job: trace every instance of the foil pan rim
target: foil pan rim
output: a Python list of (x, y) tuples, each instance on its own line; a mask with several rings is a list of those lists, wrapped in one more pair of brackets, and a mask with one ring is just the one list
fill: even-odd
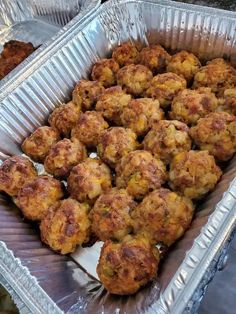
[[(236, 179), (234, 179), (228, 189), (205, 225), (200, 234), (196, 239), (192, 247), (181, 264), (170, 283), (160, 297), (158, 301), (154, 303), (149, 312), (168, 313), (181, 313), (191, 298), (195, 288), (201, 280), (208, 266), (203, 260), (195, 260), (196, 256), (194, 254), (195, 250), (200, 251), (205, 257), (208, 252), (212, 262), (218, 251), (222, 248), (233, 228), (236, 220)], [(113, 0), (104, 5), (90, 15), (86, 15), (80, 22), (76, 21), (65, 28), (67, 33), (62, 33), (57, 36), (57, 43), (52, 44), (54, 51), (62, 46), (73, 36), (73, 32), (83, 30), (83, 26), (88, 24), (104, 7), (112, 4), (135, 2), (131, 0)], [(145, 2), (156, 3), (160, 5), (166, 6), (174, 4), (178, 8), (182, 8), (187, 9), (193, 12), (202, 12), (211, 14), (218, 13), (228, 18), (228, 12), (230, 16), (236, 16), (236, 13), (212, 8), (182, 4), (170, 1), (138, 0), (137, 2), (143, 3)], [(18, 283), (25, 280), (31, 280), (33, 284), (28, 291), (36, 294), (41, 288), (34, 277), (28, 272), (25, 279), (20, 277)], [(13, 253), (7, 249), (4, 243), (0, 241), (0, 252), (4, 250), (6, 254), (12, 254), (12, 265), (17, 265), (17, 267), (24, 268), (19, 260), (14, 258)], [(46, 53), (42, 51), (40, 55), (45, 57), (37, 60), (37, 67), (44, 62), (46, 57), (50, 56), (50, 44)], [(183, 291), (185, 291), (187, 286), (183, 271), (189, 272), (188, 283), (189, 291), (183, 298)], [(216, 218), (219, 228), (214, 228), (212, 221)], [(200, 276), (191, 281), (192, 277), (196, 272)], [(12, 83), (8, 87), (14, 90), (17, 86)], [(0, 264), (0, 270), (5, 264), (1, 257)], [(216, 235), (221, 237), (219, 242), (217, 243)], [(13, 281), (12, 285), (16, 284), (14, 280), (16, 278), (11, 278)], [(56, 309), (57, 305), (50, 299)], [(3, 94), (0, 94), (0, 101), (3, 97)], [(213, 249), (209, 252), (210, 244)], [(5, 276), (10, 275), (6, 271)], [(24, 77), (19, 77), (20, 81)], [(201, 244), (201, 248), (197, 247)], [(34, 70), (34, 69), (31, 70), (31, 74)]]
[[(0, 283), (7, 287), (7, 284), (11, 286), (12, 295), (15, 301), (19, 307), (22, 307), (22, 303), (23, 301), (25, 305), (32, 313), (39, 314), (44, 313), (57, 314), (61, 314), (63, 313), (56, 304), (39, 285), (36, 278), (31, 275), (27, 267), (23, 266), (19, 258), (16, 258), (11, 250), (9, 250), (4, 242), (0, 241), (0, 273), (4, 280), (2, 281), (0, 276)], [(22, 301), (21, 303), (17, 302), (19, 297)]]

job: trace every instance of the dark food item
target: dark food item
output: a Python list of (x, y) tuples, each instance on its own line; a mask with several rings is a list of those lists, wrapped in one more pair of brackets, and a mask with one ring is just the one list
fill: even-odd
[(90, 229), (91, 224), (89, 218), (89, 206), (84, 203), (82, 204), (73, 199), (69, 198), (58, 202), (54, 205), (49, 208), (47, 213), (42, 220), (40, 225), (41, 237), (42, 241), (50, 246), (54, 250), (59, 252), (62, 254), (66, 254), (74, 252), (76, 246), (88, 241), (90, 236)]
[(75, 127), (72, 131), (72, 138), (76, 138), (89, 147), (96, 147), (98, 143), (99, 138), (103, 131), (109, 127), (108, 123), (104, 120), (101, 113), (100, 112), (92, 111), (87, 111), (81, 115)]
[(154, 45), (156, 46), (146, 47), (141, 50), (139, 58), (140, 60), (140, 64), (142, 64), (149, 68), (153, 73), (154, 75), (158, 73), (163, 73), (166, 69), (166, 67), (170, 59), (170, 55), (167, 52), (163, 47), (159, 45)]
[(162, 161), (155, 158), (148, 152), (144, 150), (137, 150), (130, 153), (122, 158), (118, 164), (116, 168), (116, 186), (122, 188), (126, 188), (128, 192), (132, 196), (137, 199), (141, 199), (147, 194), (151, 191), (161, 187), (162, 183), (163, 185), (167, 179), (167, 175), (165, 166)]
[(45, 169), (48, 173), (53, 175), (57, 178), (65, 179), (69, 174), (72, 168), (82, 161), (87, 158), (87, 152), (85, 147), (78, 139), (74, 139), (70, 140), (68, 139), (64, 139), (51, 146), (48, 154), (44, 162)]
[(131, 151), (132, 151), (138, 148), (138, 142), (136, 141), (137, 137), (135, 133), (130, 129), (119, 127), (113, 127), (106, 130), (101, 134), (97, 148), (98, 154), (102, 160), (106, 163), (111, 167), (114, 168), (120, 159)]
[(48, 210), (50, 206), (51, 206), (56, 202), (63, 198), (64, 194), (61, 182), (51, 177), (47, 176), (39, 176), (24, 185), (19, 191), (17, 198), (16, 203), (22, 211), (26, 218), (35, 221), (40, 221), (44, 217)]
[(168, 64), (167, 69), (168, 72), (172, 72), (184, 77), (189, 84), (192, 80), (197, 71), (201, 68), (201, 64), (198, 58), (193, 54), (189, 52), (185, 51), (180, 51), (171, 57)]
[(112, 184), (111, 183), (112, 179), (110, 170), (107, 165), (103, 163), (98, 159), (87, 158), (85, 161), (79, 164), (73, 168), (68, 179), (68, 190), (72, 197), (82, 202), (87, 202), (91, 204), (95, 202), (99, 195), (111, 188)]
[(104, 92), (105, 90), (101, 83), (97, 81), (80, 80), (80, 81), (75, 87), (72, 94), (72, 100), (77, 106), (81, 107), (83, 111), (90, 110), (93, 108), (99, 98)]
[(135, 208), (131, 215), (134, 222), (134, 232), (143, 234), (150, 239), (151, 243), (161, 243), (169, 246), (182, 236), (186, 230), (190, 225), (194, 211), (193, 205), (190, 199), (178, 195), (178, 194), (167, 189), (162, 189), (154, 191), (144, 198), (142, 202)]
[(157, 275), (159, 260), (159, 251), (153, 246), (150, 243), (144, 236), (132, 236), (128, 235), (119, 243), (108, 240), (104, 243), (97, 268), (98, 276), (105, 287), (110, 293), (120, 295), (126, 295), (133, 294), (150, 281), (154, 279)]
[(119, 70), (117, 74), (117, 84), (120, 85), (125, 92), (137, 97), (143, 96), (145, 92), (149, 86), (151, 81), (153, 77), (152, 72), (146, 67), (142, 65), (135, 65), (131, 64), (124, 67)]
[(183, 122), (189, 125), (195, 125), (199, 119), (216, 110), (218, 105), (218, 101), (214, 93), (212, 93), (210, 88), (201, 87), (200, 89), (194, 90), (186, 89), (180, 92), (173, 100), (171, 106), (171, 110), (169, 114), (171, 119), (178, 120)]
[(69, 137), (70, 137), (71, 130), (74, 128), (81, 114), (81, 111), (80, 106), (75, 104), (71, 101), (69, 103), (56, 107), (49, 117), (48, 121), (50, 125), (58, 130), (62, 136)]
[(106, 88), (116, 85), (116, 75), (120, 67), (119, 66), (119, 65), (115, 60), (111, 59), (102, 59), (95, 63), (93, 67), (91, 76), (94, 81), (98, 81)]
[(144, 149), (149, 151), (157, 158), (161, 159), (165, 164), (169, 164), (173, 157), (178, 153), (182, 151), (187, 151), (191, 149), (191, 140), (189, 134), (189, 129), (186, 124), (175, 120), (170, 121), (168, 120), (161, 120), (153, 126), (153, 127), (149, 132), (144, 139), (143, 144)]
[(120, 240), (132, 231), (132, 223), (131, 219), (130, 214), (136, 204), (131, 196), (127, 193), (128, 192), (124, 189), (113, 188), (107, 192), (103, 193), (97, 200), (91, 212), (92, 229), (99, 239), (103, 241), (110, 239), (115, 240)]
[(208, 62), (206, 66), (200, 68), (198, 72), (195, 74), (193, 88), (203, 87), (207, 87), (211, 88), (212, 92), (216, 93), (217, 96), (222, 96), (225, 90), (236, 87), (236, 70), (228, 63), (224, 59), (220, 58), (216, 58)]
[(33, 53), (35, 49), (31, 43), (26, 43), (15, 40), (11, 40), (4, 44), (3, 51), (1, 52), (0, 61), (0, 79), (4, 78), (5, 76), (32, 53)]
[(24, 153), (29, 156), (36, 161), (43, 162), (49, 152), (51, 146), (60, 140), (60, 135), (57, 129), (47, 126), (43, 126), (38, 128), (29, 136), (29, 137), (24, 140), (21, 147)]
[(174, 98), (181, 90), (185, 89), (187, 85), (186, 80), (182, 77), (174, 73), (169, 72), (167, 73), (160, 74), (156, 76), (151, 80), (150, 85), (146, 92), (146, 96), (158, 99), (161, 107), (166, 108), (170, 105)]
[(217, 109), (217, 111), (223, 111), (227, 112), (236, 116), (236, 88), (230, 88), (232, 89), (227, 89), (224, 91), (223, 98), (222, 97), (219, 101), (219, 106)]
[(122, 124), (126, 127), (132, 129), (138, 136), (142, 136), (146, 134), (151, 128), (155, 124), (164, 118), (164, 113), (161, 108), (160, 110), (159, 101), (151, 98), (142, 98), (136, 99), (130, 101), (128, 105), (124, 109), (121, 118)]
[(222, 172), (216, 164), (213, 156), (209, 155), (208, 151), (185, 151), (176, 155), (173, 159), (170, 165), (169, 180), (169, 184), (172, 189), (178, 192), (191, 199), (200, 199), (210, 191), (213, 190), (221, 176)]
[(226, 161), (230, 159), (236, 151), (236, 116), (230, 114), (226, 112), (214, 112), (199, 120), (196, 126), (190, 129), (190, 134), (197, 146), (202, 150), (208, 150), (210, 154), (214, 156), (217, 160), (222, 161)]
[(139, 53), (137, 49), (134, 44), (128, 43), (124, 43), (114, 48), (112, 56), (113, 59), (122, 67), (129, 64), (134, 64), (138, 63), (139, 59)]
[(119, 125), (121, 124), (121, 113), (122, 115), (124, 109), (132, 99), (131, 95), (125, 93), (120, 86), (116, 86), (106, 89), (102, 96), (99, 99), (96, 105), (96, 110), (102, 113), (103, 117), (109, 121)]
[(18, 193), (21, 188), (25, 183), (29, 182), (34, 179), (37, 175), (37, 172), (33, 164), (28, 158), (21, 156), (14, 156), (5, 160), (0, 167), (0, 191), (4, 191), (6, 193), (11, 196), (17, 196)]

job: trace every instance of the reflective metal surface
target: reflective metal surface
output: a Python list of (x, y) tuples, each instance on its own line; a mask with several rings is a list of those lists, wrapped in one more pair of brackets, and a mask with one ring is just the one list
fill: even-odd
[[(98, 281), (83, 270), (87, 263), (79, 264), (80, 258), (75, 257), (78, 263), (68, 256), (60, 256), (52, 252), (40, 242), (37, 227), (22, 219), (21, 215), (7, 199), (1, 199), (0, 218), (0, 247), (5, 256), (10, 256), (10, 260), (0, 257), (0, 265), (4, 270), (3, 276), (7, 279), (9, 284), (21, 287), (17, 292), (31, 310), (36, 311), (31, 305), (32, 295), (36, 306), (52, 306), (52, 310), (45, 307), (45, 313), (62, 310), (69, 313), (176, 313), (193, 312), (199, 303), (205, 287), (217, 269), (218, 260), (222, 260), (227, 251), (227, 244), (235, 225), (236, 217), (236, 182), (235, 178), (236, 157), (230, 163), (215, 191), (209, 195), (199, 207), (191, 227), (182, 239), (172, 248), (162, 264), (158, 280), (135, 295), (125, 298), (112, 296), (106, 293)], [(236, 59), (235, 31), (236, 23), (236, 13), (164, 1), (134, 1), (128, 0), (122, 1), (114, 0), (105, 4), (93, 13), (75, 24), (70, 25), (65, 33), (57, 37), (33, 58), (29, 57), (28, 63), (13, 79), (0, 88), (0, 158), (3, 159), (12, 154), (20, 154), (19, 145), (25, 137), (37, 127), (44, 123), (54, 107), (69, 99), (74, 85), (79, 79), (88, 77), (92, 64), (100, 58), (110, 55), (112, 48), (119, 43), (128, 39), (145, 44), (159, 43), (171, 50), (186, 49), (196, 53), (202, 60), (223, 56), (235, 63)], [(7, 248), (11, 250), (18, 259), (14, 259)], [(29, 269), (21, 276), (23, 266)], [(27, 291), (26, 295), (22, 284), (26, 283)], [(14, 267), (20, 271), (14, 273)]]

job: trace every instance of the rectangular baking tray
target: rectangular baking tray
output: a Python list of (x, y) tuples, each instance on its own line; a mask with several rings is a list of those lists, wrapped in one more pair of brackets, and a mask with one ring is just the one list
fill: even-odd
[[(236, 156), (229, 164), (221, 181), (216, 188), (199, 207), (191, 227), (180, 241), (173, 247), (162, 265), (158, 280), (132, 297), (117, 297), (108, 295), (97, 280), (92, 276), (97, 253), (92, 249), (86, 253), (88, 261), (87, 266), (80, 254), (85, 251), (78, 250), (74, 257), (57, 255), (42, 244), (35, 226), (24, 221), (20, 213), (7, 198), (1, 195), (0, 212), (0, 271), (3, 283), (15, 297), (20, 308), (22, 304), (33, 313), (132, 313), (190, 313), (196, 310), (208, 283), (222, 263), (235, 226), (236, 216), (236, 182), (235, 178)], [(14, 82), (5, 85), (0, 94), (0, 156), (2, 160), (13, 154), (22, 154), (18, 146), (27, 135), (46, 121), (49, 114), (54, 107), (70, 99), (72, 88), (79, 79), (88, 77), (92, 64), (100, 58), (110, 55), (112, 49), (118, 44), (129, 39), (147, 44), (158, 43), (173, 51), (184, 49), (190, 50), (205, 60), (223, 56), (235, 64), (236, 50), (235, 39), (236, 13), (182, 4), (169, 1), (150, 1), (114, 0), (106, 3), (75, 25), (70, 27), (43, 51), (39, 58), (29, 58), (29, 64)]]
[[(66, 0), (68, 1), (60, 0), (0, 0), (0, 53), (2, 50), (4, 44), (10, 40), (17, 40), (25, 42), (31, 42), (37, 48), (49, 40), (58, 33), (58, 31), (77, 15), (77, 21), (86, 13), (90, 12), (98, 6), (100, 5), (100, 0)], [(1, 85), (8, 81), (13, 74), (14, 76), (19, 69), (19, 66), (15, 70), (1, 81)]]

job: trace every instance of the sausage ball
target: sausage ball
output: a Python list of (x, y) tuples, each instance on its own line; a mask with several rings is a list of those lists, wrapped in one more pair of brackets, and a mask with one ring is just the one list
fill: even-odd
[(211, 112), (215, 111), (218, 105), (218, 101), (214, 93), (211, 93), (211, 89), (207, 88), (199, 88), (198, 90), (194, 90), (186, 89), (180, 92), (174, 99), (171, 105), (171, 111), (169, 114), (171, 119), (178, 120), (190, 125), (196, 124), (199, 119), (205, 116)]
[(98, 81), (106, 88), (116, 85), (116, 77), (117, 73), (119, 70), (119, 64), (113, 59), (102, 59), (95, 63), (93, 67), (91, 76), (94, 81)]
[(110, 169), (103, 163), (97, 159), (88, 158), (84, 161), (73, 168), (70, 174), (67, 182), (68, 184), (68, 190), (72, 198), (76, 199), (82, 202), (94, 203), (97, 197), (104, 192), (111, 188), (112, 184), (112, 179)]
[(158, 269), (159, 259), (159, 252), (156, 247), (151, 245), (147, 239), (143, 237), (133, 236), (128, 235), (119, 243), (108, 240), (105, 242), (102, 248), (100, 258), (97, 267), (97, 272), (100, 280), (108, 292), (119, 295), (129, 295), (135, 293), (144, 285), (156, 278)]
[(201, 64), (198, 58), (193, 54), (184, 50), (177, 53), (171, 57), (169, 63), (168, 61), (167, 70), (168, 72), (172, 72), (177, 74), (185, 78), (187, 82), (191, 82), (194, 76), (200, 68)]
[(64, 179), (68, 176), (70, 172), (73, 167), (87, 158), (87, 154), (85, 146), (77, 139), (68, 140), (70, 139), (63, 139), (52, 146), (45, 160), (44, 165), (45, 169), (49, 174), (53, 175), (58, 178)]
[(139, 52), (135, 46), (135, 45), (132, 44), (128, 42), (129, 43), (124, 43), (116, 47), (113, 51), (112, 58), (122, 67), (129, 64), (136, 64), (138, 61), (139, 56)]
[(54, 110), (49, 117), (48, 121), (50, 125), (50, 126), (55, 128), (59, 131), (61, 135), (66, 137), (70, 137), (71, 130), (74, 128), (79, 118), (81, 113), (80, 106), (76, 105), (71, 101), (71, 102), (62, 105), (54, 109)]
[(159, 121), (164, 118), (164, 113), (162, 109), (160, 109), (159, 101), (154, 99), (148, 98), (141, 98), (137, 99), (131, 100), (127, 107), (125, 107), (121, 116), (121, 120), (123, 125), (133, 130), (138, 136), (142, 136), (146, 134), (150, 130), (153, 125)]
[(170, 59), (170, 55), (167, 52), (162, 46), (158, 45), (153, 45), (155, 46), (147, 47), (143, 48), (140, 53), (140, 63), (149, 68), (153, 73), (153, 74), (162, 73), (164, 72), (168, 63)]
[(89, 147), (93, 147), (97, 146), (98, 142), (98, 139), (102, 132), (109, 127), (108, 123), (104, 120), (101, 113), (94, 111), (87, 111), (81, 115), (77, 123), (75, 128), (72, 131), (72, 138), (76, 138)]
[(102, 160), (106, 163), (111, 167), (114, 168), (117, 163), (122, 157), (126, 155), (131, 151), (135, 150), (138, 146), (138, 142), (136, 140), (137, 136), (132, 130), (120, 127), (113, 127), (104, 131), (100, 137), (98, 146), (97, 147), (98, 154)]
[(136, 204), (131, 196), (123, 189), (113, 188), (108, 191), (100, 196), (97, 200), (91, 212), (92, 230), (97, 237), (102, 241), (109, 239), (120, 240), (132, 231), (132, 223), (130, 213), (132, 211)]
[(168, 73), (160, 74), (154, 77), (151, 82), (149, 87), (146, 92), (147, 97), (151, 97), (159, 100), (160, 104), (163, 108), (165, 108), (169, 106), (176, 95), (182, 90), (186, 88), (186, 80), (182, 77), (177, 75), (177, 74), (168, 72), (170, 73)]
[(50, 206), (51, 206), (56, 202), (63, 198), (64, 194), (61, 182), (51, 177), (45, 176), (39, 176), (30, 182), (25, 184), (20, 190), (16, 202), (17, 206), (21, 209), (25, 217), (30, 220), (37, 221), (41, 221), (47, 212)]
[(143, 95), (149, 86), (151, 81), (153, 77), (152, 72), (146, 67), (142, 65), (135, 65), (131, 64), (124, 67), (119, 70), (117, 74), (117, 83), (122, 87), (124, 91), (136, 97), (139, 97)]
[(176, 155), (173, 159), (170, 165), (169, 180), (169, 184), (172, 189), (179, 192), (185, 196), (191, 199), (199, 199), (201, 198), (215, 187), (222, 174), (220, 168), (216, 165), (215, 160), (213, 156), (209, 155), (208, 151), (190, 151), (188, 152), (182, 152)]
[(236, 115), (236, 88), (231, 88), (233, 89), (227, 89), (224, 91), (223, 98), (222, 97), (219, 101), (220, 104), (217, 110), (218, 111), (224, 111), (234, 115)]
[(22, 148), (23, 152), (34, 160), (42, 163), (49, 152), (51, 146), (60, 140), (60, 135), (57, 129), (47, 126), (43, 126), (38, 128), (30, 135), (30, 136), (26, 138), (22, 144), (21, 148)]
[(97, 81), (95, 81), (81, 80), (75, 87), (72, 94), (72, 100), (76, 105), (81, 107), (83, 111), (90, 110), (93, 108), (96, 103), (98, 99), (103, 93), (105, 90), (101, 83)]
[(225, 89), (233, 88), (236, 87), (236, 71), (231, 65), (221, 58), (217, 58), (207, 63), (207, 66), (201, 67), (199, 71), (195, 74), (193, 88), (204, 87), (209, 87), (212, 91), (218, 95), (222, 95)]
[(28, 158), (21, 156), (14, 156), (5, 160), (0, 167), (0, 191), (4, 191), (6, 193), (11, 196), (16, 196), (18, 193), (20, 189), (24, 184), (29, 182), (37, 176), (37, 172), (33, 164)]
[(116, 186), (122, 188), (126, 188), (128, 192), (132, 196), (137, 199), (141, 199), (149, 192), (154, 190), (158, 188), (166, 182), (167, 176), (165, 166), (162, 161), (155, 158), (149, 152), (142, 150), (138, 150), (129, 153), (128, 155), (124, 156), (118, 164), (116, 168)]
[(84, 203), (82, 204), (73, 199), (69, 198), (58, 202), (49, 208), (47, 213), (42, 220), (40, 225), (41, 237), (42, 242), (43, 242), (50, 246), (51, 249), (60, 253), (61, 254), (66, 254), (71, 253), (75, 251), (77, 245), (81, 245), (89, 240), (91, 225), (89, 218), (89, 206)]
[(131, 95), (126, 94), (122, 89), (120, 86), (116, 86), (110, 88), (106, 90), (102, 96), (99, 99), (96, 105), (96, 110), (102, 113), (103, 117), (109, 121), (119, 125), (121, 124), (121, 115), (124, 109), (132, 99)]
[(222, 161), (226, 161), (230, 159), (236, 151), (236, 116), (231, 115), (225, 112), (216, 112), (210, 114), (204, 118), (200, 119), (195, 127), (190, 128), (190, 134), (197, 146), (202, 150), (208, 150), (210, 154), (214, 156), (217, 160)]
[(131, 215), (133, 219), (134, 229), (135, 233), (140, 233), (147, 236), (152, 243), (162, 243), (168, 246), (172, 245), (176, 240), (182, 236), (191, 223), (194, 211), (193, 205), (190, 199), (178, 195), (178, 194), (167, 189), (162, 188), (152, 192), (144, 198), (142, 202), (135, 208)]
[(173, 120), (172, 121), (166, 120), (161, 120), (151, 129), (144, 139), (143, 143), (144, 149), (149, 151), (157, 158), (162, 160), (165, 164), (169, 164), (173, 157), (178, 153), (183, 151), (187, 151), (191, 149), (191, 140), (188, 133), (189, 129), (187, 125), (181, 122)]

